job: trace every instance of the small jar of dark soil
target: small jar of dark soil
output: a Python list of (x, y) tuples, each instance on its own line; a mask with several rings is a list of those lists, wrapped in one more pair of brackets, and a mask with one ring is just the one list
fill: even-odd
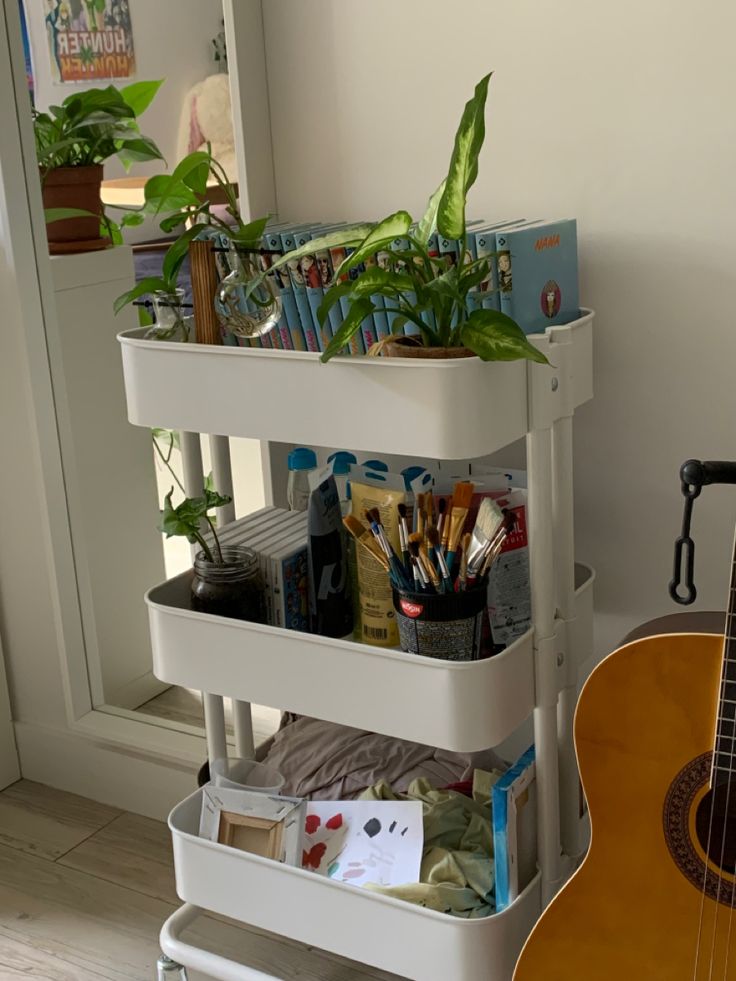
[(198, 552), (194, 562), (194, 576), (191, 587), (192, 609), (210, 614), (261, 623), (266, 623), (264, 587), (256, 554), (251, 549), (244, 546), (222, 546), (223, 563), (209, 561), (204, 552)]

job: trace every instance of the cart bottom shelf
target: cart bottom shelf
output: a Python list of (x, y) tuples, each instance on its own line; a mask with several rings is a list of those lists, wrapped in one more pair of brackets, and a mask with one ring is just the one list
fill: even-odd
[(200, 790), (175, 807), (168, 820), (173, 840), (178, 895), (187, 903), (417, 981), (510, 981), (518, 954), (541, 911), (539, 875), (513, 905), (501, 913), (481, 919), (461, 919), (344, 884), (197, 837), (202, 795)]

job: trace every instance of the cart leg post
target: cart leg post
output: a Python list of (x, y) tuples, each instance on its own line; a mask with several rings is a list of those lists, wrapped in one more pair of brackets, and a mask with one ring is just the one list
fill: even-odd
[(535, 653), (536, 701), (534, 716), (538, 821), (538, 858), (542, 881), (542, 901), (545, 906), (555, 894), (560, 884), (561, 851), (560, 842), (559, 773), (557, 720), (558, 691), (556, 686), (555, 613), (556, 601), (552, 498), (552, 435), (550, 429), (532, 429), (526, 437), (528, 480), (530, 571)]
[(172, 960), (166, 955), (162, 953), (157, 962), (157, 981), (187, 981), (187, 972), (185, 967)]
[[(200, 972), (217, 981), (281, 981), (277, 977), (197, 947), (182, 940), (181, 935), (202, 913), (201, 909), (185, 903), (170, 916), (161, 929), (160, 938), (161, 950), (167, 952), (166, 960), (176, 968), (182, 963), (192, 970)], [(157, 981), (177, 981), (181, 978), (186, 980), (186, 973), (181, 975), (160, 973)]]

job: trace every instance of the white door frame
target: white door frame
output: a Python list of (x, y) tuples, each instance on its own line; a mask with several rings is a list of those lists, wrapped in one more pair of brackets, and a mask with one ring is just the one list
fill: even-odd
[[(56, 650), (43, 653), (60, 666), (63, 692), (43, 690), (55, 681), (41, 675), (29, 681), (45, 696), (63, 700), (64, 729), (39, 727), (17, 718), (15, 728), (23, 775), (104, 799), (115, 797), (114, 788), (106, 786), (106, 767), (100, 767), (95, 774), (80, 772), (81, 757), (88, 763), (115, 747), (116, 751), (153, 764), (160, 772), (162, 760), (172, 763), (180, 786), (206, 755), (203, 737), (185, 734), (158, 723), (118, 717), (94, 710), (91, 698), (67, 502), (66, 487), (55, 406), (60, 379), (52, 380), (48, 339), (56, 325), (50, 263), (48, 257), (40, 189), (35, 176), (36, 167), (31, 116), (28, 107), (17, 0), (0, 0), (0, 128), (3, 135), (0, 151), (0, 289), (4, 309), (19, 313), (19, 326), (13, 319), (6, 329), (20, 329), (30, 390), (40, 495), (45, 507), (38, 517), (46, 542), (46, 553), (37, 557), (50, 584), (56, 627)], [(6, 643), (5, 655), (11, 682), (28, 670), (22, 650)], [(3, 720), (2, 688), (0, 684), (0, 728)], [(13, 636), (23, 636), (22, 623)], [(117, 798), (125, 801), (124, 787)], [(136, 791), (145, 802), (145, 792)]]
[[(14, 728), (23, 776), (160, 818), (178, 798), (191, 791), (193, 775), (206, 754), (204, 738), (193, 730), (186, 732), (162, 720), (96, 711), (91, 698), (64, 471), (55, 406), (63, 380), (53, 376), (49, 365), (56, 353), (49, 343), (56, 331), (53, 291), (26, 84), (17, 0), (0, 0), (0, 134), (0, 292), (4, 309), (17, 310), (25, 376), (32, 396), (32, 435), (37, 477), (33, 487), (42, 503), (38, 519), (46, 549), (37, 558), (49, 586), (56, 640), (35, 656), (36, 666), (28, 664), (22, 644), (28, 631), (15, 609), (6, 609), (7, 630), (5, 653), (11, 688), (39, 693), (39, 701), (54, 708), (54, 721), (17, 713)], [(259, 92), (259, 138), (243, 149), (243, 124), (235, 125), (241, 161), (256, 156), (262, 169), (251, 167), (245, 212), (255, 199), (269, 198), (269, 168), (263, 168), (263, 157), (270, 157), (270, 133), (265, 132), (268, 115), (264, 117), (265, 61), (246, 62), (237, 79), (233, 108), (236, 119), (246, 119), (243, 93)], [(236, 9), (241, 20), (247, 10), (253, 25), (261, 26), (259, 0), (239, 0)], [(228, 30), (241, 28), (229, 3)], [(49, 671), (37, 669), (42, 659)], [(0, 507), (4, 488), (0, 485)]]
[(0, 791), (20, 778), (20, 768), (11, 713), (11, 709), (5, 671), (5, 665), (2, 652), (2, 646), (0, 643)]

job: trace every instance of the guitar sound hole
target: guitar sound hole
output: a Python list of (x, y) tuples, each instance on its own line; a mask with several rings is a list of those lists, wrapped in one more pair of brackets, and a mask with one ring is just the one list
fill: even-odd
[(727, 781), (708, 791), (701, 801), (696, 812), (695, 823), (697, 837), (704, 851), (714, 865), (722, 871), (733, 874), (736, 868), (736, 778), (730, 790)]

